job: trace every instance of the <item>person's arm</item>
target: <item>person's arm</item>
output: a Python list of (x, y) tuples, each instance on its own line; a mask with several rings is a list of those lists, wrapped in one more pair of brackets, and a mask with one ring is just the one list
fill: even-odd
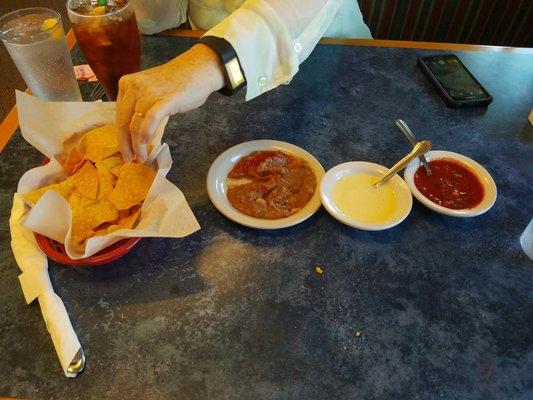
[[(248, 83), (246, 99), (250, 99), (291, 79), (298, 70), (299, 64), (307, 58), (338, 10), (341, 0), (247, 0), (244, 4), (207, 34), (223, 38), (231, 44), (236, 52)], [(131, 160), (135, 154), (139, 160), (145, 160), (148, 146), (158, 125), (164, 117), (196, 108), (202, 105), (211, 93), (224, 87), (224, 74), (218, 54), (204, 44), (198, 44), (170, 62), (161, 66), (122, 77), (119, 83), (119, 93), (117, 101), (117, 123), (121, 136), (121, 149), (125, 158)]]
[(310, 54), (335, 16), (343, 0), (299, 0), (295, 1), (279, 0), (248, 0), (227, 18), (204, 35), (207, 36), (216, 36), (224, 39), (232, 45), (236, 52), (245, 75), (247, 83), (246, 100), (249, 100), (290, 80), (298, 72), (299, 66)]

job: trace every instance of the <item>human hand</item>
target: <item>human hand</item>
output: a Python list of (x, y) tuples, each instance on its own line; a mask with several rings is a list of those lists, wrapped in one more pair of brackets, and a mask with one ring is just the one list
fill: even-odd
[(160, 122), (167, 116), (188, 111), (197, 108), (203, 104), (211, 93), (222, 88), (224, 84), (223, 66), (217, 53), (204, 44), (196, 44), (186, 52), (167, 63), (157, 67), (124, 76), (119, 80), (119, 91), (117, 100), (116, 121), (120, 136), (121, 151), (125, 160), (130, 161), (135, 157), (140, 161), (146, 160), (148, 147)]

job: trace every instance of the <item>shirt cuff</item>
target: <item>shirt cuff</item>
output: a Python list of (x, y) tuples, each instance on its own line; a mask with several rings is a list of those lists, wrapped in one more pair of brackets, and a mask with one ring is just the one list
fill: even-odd
[(288, 31), (279, 17), (269, 4), (262, 0), (247, 0), (241, 7), (219, 24), (207, 32), (205, 36), (215, 36), (225, 39), (233, 46), (245, 75), (247, 82), (246, 100), (250, 100), (267, 91), (272, 89), (289, 80), (297, 73), (299, 68), (298, 49), (294, 49), (293, 42)]

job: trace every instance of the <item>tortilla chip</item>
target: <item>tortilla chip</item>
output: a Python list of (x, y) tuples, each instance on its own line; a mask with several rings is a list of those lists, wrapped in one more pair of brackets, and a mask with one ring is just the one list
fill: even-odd
[(80, 209), (84, 207), (82, 203), (83, 197), (80, 192), (76, 188), (70, 196), (68, 201), (71, 209), (73, 213), (76, 209)]
[(74, 166), (73, 174), (74, 174), (82, 168), (84, 164), (87, 160), (83, 159), (81, 161)]
[[(127, 209), (123, 210), (119, 210), (118, 213), (118, 218), (125, 218), (129, 216), (130, 214), (130, 209)], [(132, 208), (133, 210), (133, 207)]]
[(85, 207), (96, 202), (98, 200), (94, 199), (95, 200), (91, 199), (84, 196), (76, 189), (71, 195), (69, 198), (69, 204), (72, 210), (75, 211), (76, 209), (80, 209)]
[(95, 228), (104, 223), (116, 221), (118, 217), (117, 209), (108, 199), (104, 198), (93, 203), (83, 207), (73, 209), (73, 213), (78, 221), (82, 220), (85, 224), (91, 228)]
[(67, 200), (68, 200), (71, 194), (75, 189), (74, 183), (71, 179), (67, 179), (57, 184), (52, 184), (42, 188), (29, 192), (22, 194), (23, 199), (34, 206), (40, 198), (46, 191), (51, 190), (55, 191)]
[(120, 165), (124, 163), (124, 162), (121, 157), (114, 156), (112, 157), (107, 158), (101, 161), (109, 170), (111, 170), (118, 165)]
[(104, 223), (95, 230), (95, 236), (103, 236), (109, 233), (108, 230), (109, 227), (114, 225), (112, 225), (108, 223)]
[(121, 229), (122, 229), (120, 225), (115, 224), (113, 225), (112, 225), (107, 228), (107, 232), (108, 234), (118, 230)]
[(129, 214), (126, 216), (119, 217), (118, 220), (117, 225), (120, 226), (120, 229), (131, 229), (137, 220), (138, 217), (140, 213), (141, 207), (142, 206), (134, 206), (129, 210)]
[(122, 229), (132, 229), (138, 218), (140, 213), (141, 206), (135, 206), (128, 210), (118, 210), (118, 219), (115, 224), (109, 223), (105, 223), (99, 226), (95, 233), (95, 236), (102, 236), (113, 232)]
[(69, 175), (73, 175), (82, 165), (83, 160), (84, 162), (83, 154), (76, 147), (72, 149), (71, 149), (67, 157), (64, 165), (66, 170)]
[(72, 199), (71, 206), (73, 215), (72, 220), (71, 240), (76, 244), (83, 244), (88, 239), (96, 234), (95, 228), (105, 223), (117, 221), (118, 213), (115, 207), (108, 199), (104, 198), (85, 206), (84, 206), (78, 201), (83, 198), (80, 193), (75, 192), (71, 197)]
[(80, 170), (71, 177), (76, 187), (81, 193), (84, 196), (94, 200), (97, 196), (98, 186), (98, 181), (99, 179), (97, 171), (94, 167), (91, 162), (87, 161)]
[(85, 212), (92, 217), (91, 227), (94, 228), (106, 222), (116, 221), (118, 217), (118, 213), (116, 208), (107, 198), (103, 198), (92, 204), (84, 208)]
[(94, 231), (90, 225), (90, 221), (85, 218), (83, 213), (79, 214), (74, 213), (73, 215), (71, 231), (71, 240), (73, 243), (81, 245), (90, 237), (94, 236)]
[(124, 164), (119, 164), (115, 166), (110, 170), (112, 174), (116, 176), (118, 178), (120, 174), (120, 171), (122, 167)]
[[(114, 189), (113, 183), (99, 170), (97, 170), (98, 176), (99, 181), (98, 179), (97, 199), (108, 198)], [(111, 179), (115, 179), (112, 175)]]
[(133, 207), (129, 210), (119, 210), (117, 223), (102, 227), (97, 231), (99, 235), (104, 235), (115, 231), (121, 229), (132, 229), (140, 214), (141, 207), (142, 206), (138, 205)]
[(95, 166), (97, 170), (101, 175), (105, 176), (106, 179), (113, 184), (116, 182), (117, 177), (111, 173), (110, 169), (104, 164), (102, 160), (95, 163)]
[(118, 130), (114, 124), (108, 124), (93, 129), (84, 134), (80, 142), (79, 148), (82, 154), (88, 159), (94, 162), (110, 157), (119, 151)]
[(126, 163), (121, 166), (120, 172), (116, 186), (109, 198), (118, 210), (124, 210), (138, 204), (145, 199), (148, 193), (156, 174), (153, 170), (143, 164), (135, 163)]

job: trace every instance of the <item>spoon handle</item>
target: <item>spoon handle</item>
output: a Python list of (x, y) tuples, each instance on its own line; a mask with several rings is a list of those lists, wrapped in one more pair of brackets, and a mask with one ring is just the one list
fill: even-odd
[(417, 143), (416, 139), (414, 135), (406, 123), (401, 119), (397, 119), (395, 122), (396, 126), (400, 129), (412, 146), (415, 146)]
[[(397, 119), (395, 122), (396, 125), (401, 131), (407, 139), (412, 146), (414, 146), (418, 143), (414, 135), (410, 129), (406, 122), (401, 119)], [(427, 161), (425, 157), (424, 156), (420, 156), (419, 158), (425, 169), (428, 174), (431, 174), (431, 171)]]
[(390, 169), (387, 172), (380, 180), (373, 185), (376, 189), (382, 184), (387, 181), (398, 172), (407, 166), (408, 163), (415, 158), (420, 156), (431, 150), (431, 141), (424, 140), (416, 144), (413, 148), (409, 154), (404, 157), (399, 161)]

